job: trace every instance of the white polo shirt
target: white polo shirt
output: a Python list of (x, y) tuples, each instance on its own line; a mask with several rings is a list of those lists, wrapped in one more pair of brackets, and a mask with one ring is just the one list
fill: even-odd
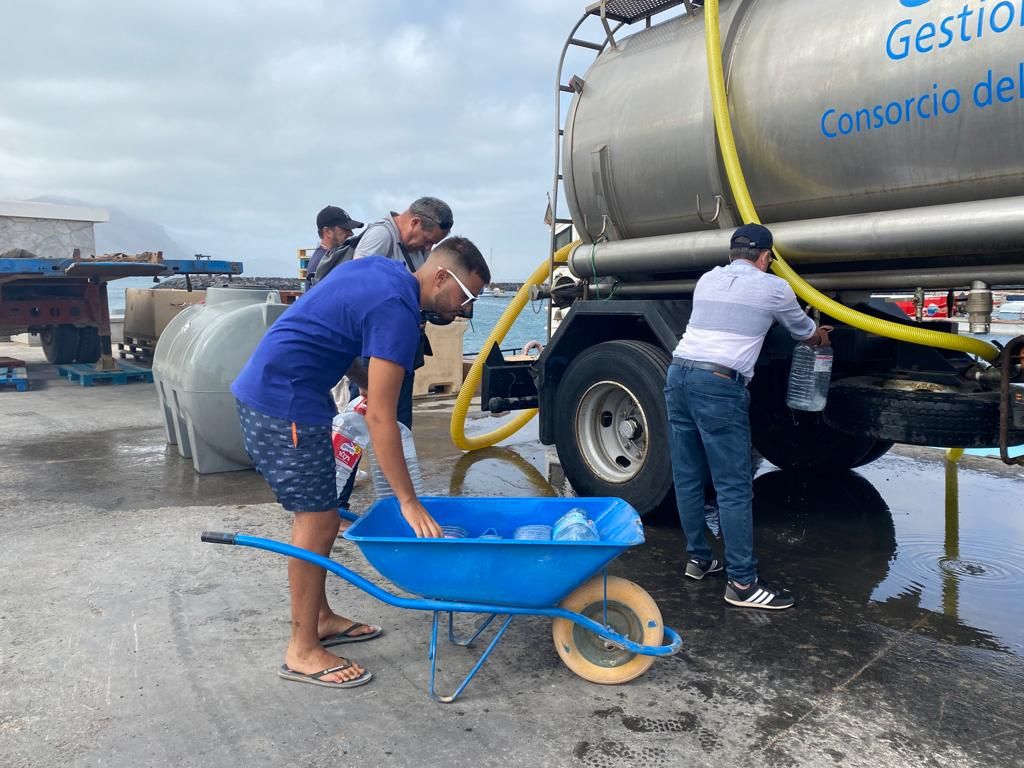
[(726, 266), (714, 268), (700, 278), (694, 292), (692, 316), (674, 353), (675, 358), (715, 363), (738, 371), (749, 381), (753, 378), (755, 365), (767, 333), (775, 321), (779, 322), (795, 340), (802, 341), (813, 335), (817, 325), (801, 308), (791, 287), (783, 279), (761, 271), (750, 260), (738, 259)]

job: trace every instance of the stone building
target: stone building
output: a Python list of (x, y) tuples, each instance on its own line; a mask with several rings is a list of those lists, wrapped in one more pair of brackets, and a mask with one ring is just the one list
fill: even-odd
[(42, 258), (71, 258), (76, 247), (84, 258), (95, 254), (94, 224), (108, 221), (110, 215), (104, 209), (81, 206), (58, 205), (32, 202), (10, 202), (0, 201), (0, 257), (9, 251), (20, 249)]

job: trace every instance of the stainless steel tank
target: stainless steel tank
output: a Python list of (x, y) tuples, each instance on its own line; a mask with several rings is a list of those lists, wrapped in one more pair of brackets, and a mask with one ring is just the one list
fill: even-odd
[[(721, 8), (724, 57), (736, 142), (754, 202), (763, 220), (770, 224), (1024, 195), (1024, 0), (966, 0), (827, 2), (820, 0), (723, 0)], [(605, 233), (612, 241), (713, 230), (732, 222), (703, 223), (696, 212), (698, 194), (708, 217), (717, 193), (731, 200), (719, 163), (706, 69), (703, 14), (669, 20), (619, 40), (617, 48), (606, 48), (584, 78), (585, 84), (570, 106), (563, 146), (566, 197), (576, 226), (586, 241)], [(627, 268), (619, 258), (616, 273)]]

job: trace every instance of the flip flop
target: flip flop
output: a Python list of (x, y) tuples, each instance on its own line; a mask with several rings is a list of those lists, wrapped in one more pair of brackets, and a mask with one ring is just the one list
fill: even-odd
[[(365, 641), (379, 637), (384, 630), (380, 627), (370, 625), (363, 623), (357, 622), (348, 627), (345, 631), (333, 634), (321, 639), (321, 646), (328, 647), (349, 643)], [(354, 634), (352, 633), (365, 627), (370, 627), (373, 631), (360, 634)]]
[(360, 676), (354, 679), (340, 682), (332, 681), (324, 681), (322, 678), (334, 673), (344, 670), (352, 666), (351, 662), (346, 661), (340, 665), (325, 669), (315, 673), (304, 674), (291, 669), (286, 665), (282, 665), (278, 671), (278, 676), (287, 680), (306, 683), (331, 688), (352, 688), (367, 684), (372, 678), (372, 673), (367, 670)]

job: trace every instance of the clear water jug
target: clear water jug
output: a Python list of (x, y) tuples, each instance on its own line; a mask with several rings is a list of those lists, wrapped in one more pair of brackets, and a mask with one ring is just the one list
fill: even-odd
[(832, 346), (810, 346), (800, 343), (794, 349), (788, 385), (786, 403), (791, 409), (812, 412), (819, 412), (825, 409), (832, 370), (833, 356)]
[[(422, 495), (422, 477), (412, 431), (405, 425), (399, 422), (399, 428), (401, 436), (403, 453), (416, 496)], [(395, 496), (378, 462), (374, 456), (372, 475), (375, 494), (378, 499)]]
[(585, 511), (579, 508), (574, 508), (555, 522), (552, 528), (552, 539), (566, 541), (596, 541), (600, 539), (596, 526), (587, 516)]

